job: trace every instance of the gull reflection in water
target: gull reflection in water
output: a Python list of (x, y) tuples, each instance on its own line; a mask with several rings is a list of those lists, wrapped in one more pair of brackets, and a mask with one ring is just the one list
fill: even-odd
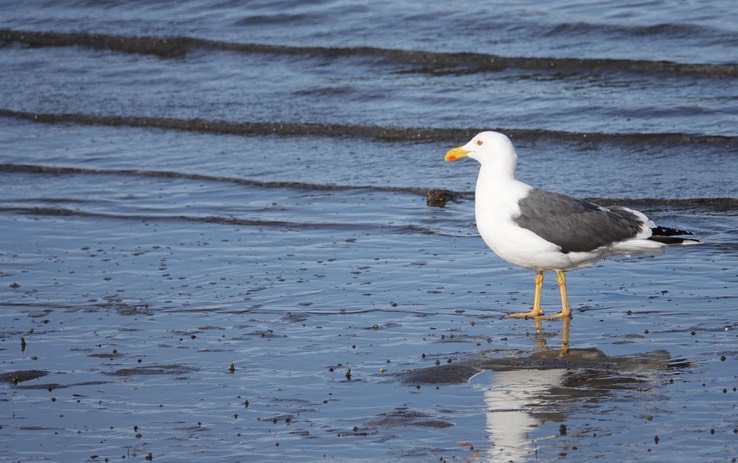
[(542, 456), (549, 455), (556, 443), (544, 438), (547, 443), (539, 448), (537, 442), (543, 444), (539, 433), (531, 437), (533, 432), (547, 422), (561, 423), (556, 436), (566, 433), (566, 422), (571, 411), (579, 408), (577, 404), (607, 400), (625, 390), (641, 390), (658, 385), (662, 372), (674, 368), (688, 368), (691, 362), (683, 358), (672, 358), (668, 351), (662, 350), (618, 356), (610, 356), (595, 348), (569, 348), (569, 322), (565, 319), (561, 332), (561, 344), (559, 348), (548, 347), (542, 325), (536, 320), (536, 348), (529, 354), (514, 350), (494, 350), (451, 364), (420, 368), (403, 372), (402, 381), (415, 386), (422, 384), (436, 385), (469, 383), (482, 390), (484, 398), (485, 426), (490, 448), (484, 455), (489, 462), (515, 462), (536, 461)]
[(567, 323), (563, 324), (561, 349), (546, 348), (541, 327), (538, 323), (538, 350), (527, 357), (490, 358), (470, 363), (478, 370), (471, 381), (483, 389), (485, 409), (486, 429), (490, 445), (486, 454), (488, 462), (516, 462), (535, 461), (539, 458), (536, 440), (528, 435), (547, 421), (561, 422), (560, 433), (568, 411), (573, 403), (591, 400), (599, 400), (618, 390), (647, 387), (666, 368), (676, 368), (688, 366), (688, 362), (683, 359), (672, 359), (667, 351), (656, 351), (619, 357), (611, 357), (594, 348), (570, 349)]
[(536, 453), (535, 442), (527, 436), (529, 432), (542, 424), (533, 412), (534, 408), (544, 405), (545, 398), (551, 390), (561, 385), (568, 369), (532, 370), (518, 370), (490, 372), (491, 384), (483, 390), (486, 409), (486, 428), (491, 445), (488, 455), (490, 462), (509, 461), (518, 462), (534, 459)]
[[(528, 433), (541, 425), (542, 421), (536, 416), (535, 409), (541, 410), (545, 404), (551, 400), (551, 391), (561, 386), (568, 371), (568, 368), (532, 369), (521, 368), (491, 372), (490, 384), (484, 390), (484, 400), (486, 408), (486, 430), (491, 444), (487, 454), (489, 462), (517, 462), (535, 459), (537, 451), (534, 440), (529, 438)], [(563, 324), (561, 349), (558, 353), (561, 359), (569, 352), (569, 319), (565, 319)], [(538, 347), (545, 348), (547, 343), (543, 337), (543, 327), (540, 319), (535, 319), (538, 337)]]

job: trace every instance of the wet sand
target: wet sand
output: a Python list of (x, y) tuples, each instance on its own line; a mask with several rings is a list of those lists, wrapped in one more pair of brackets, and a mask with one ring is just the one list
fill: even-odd
[[(98, 219), (82, 216), (3, 215), (2, 229), (13, 230), (18, 246), (3, 257), (12, 264), (2, 273), (2, 351), (0, 400), (5, 403), (0, 438), (14, 461), (113, 461), (130, 460), (283, 461), (299, 459), (345, 461), (556, 461), (667, 461), (689, 456), (693, 460), (731, 461), (738, 442), (736, 283), (735, 217), (717, 212), (681, 215), (678, 209), (659, 212), (702, 234), (704, 245), (673, 249), (659, 257), (611, 259), (594, 268), (569, 274), (570, 298), (574, 308), (569, 353), (560, 355), (561, 322), (546, 321), (540, 334), (531, 320), (500, 320), (502, 314), (529, 306), (533, 287), (533, 273), (507, 266), (489, 253), (478, 238), (369, 229), (365, 232), (272, 226), (259, 227), (164, 220), (111, 220), (102, 235)], [(558, 304), (555, 282), (545, 281), (544, 309)], [(399, 196), (437, 214), (465, 203), (452, 203), (444, 209), (426, 207), (423, 196)]]

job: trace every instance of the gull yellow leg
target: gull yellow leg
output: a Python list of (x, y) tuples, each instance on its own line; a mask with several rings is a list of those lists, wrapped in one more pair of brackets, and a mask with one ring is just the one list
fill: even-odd
[(560, 313), (547, 317), (548, 319), (563, 318), (571, 318), (571, 309), (569, 305), (566, 290), (566, 278), (563, 272), (559, 271), (558, 270), (557, 274), (561, 297), (562, 309)]
[(533, 309), (528, 312), (506, 314), (504, 318), (519, 318), (540, 317), (544, 315), (542, 310), (540, 301), (541, 299), (541, 293), (543, 282), (544, 277), (542, 271), (537, 271), (535, 279), (535, 287), (534, 302)]

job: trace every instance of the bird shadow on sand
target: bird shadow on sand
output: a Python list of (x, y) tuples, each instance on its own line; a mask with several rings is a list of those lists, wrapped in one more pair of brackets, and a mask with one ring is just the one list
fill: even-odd
[(688, 360), (681, 358), (672, 358), (667, 350), (658, 350), (642, 353), (617, 356), (611, 356), (596, 348), (572, 348), (569, 344), (569, 320), (563, 320), (562, 339), (560, 347), (548, 347), (540, 322), (536, 319), (537, 331), (537, 347), (529, 352), (517, 350), (495, 350), (472, 355), (463, 360), (448, 364), (403, 371), (398, 378), (403, 382), (409, 384), (455, 384), (467, 382), (474, 376), (485, 371), (496, 372), (527, 371), (533, 376), (540, 376), (540, 371), (553, 370), (567, 371), (566, 376), (571, 379), (579, 377), (586, 378), (591, 384), (606, 387), (608, 381), (619, 388), (627, 383), (639, 384), (661, 371), (672, 369), (688, 368), (691, 364)]

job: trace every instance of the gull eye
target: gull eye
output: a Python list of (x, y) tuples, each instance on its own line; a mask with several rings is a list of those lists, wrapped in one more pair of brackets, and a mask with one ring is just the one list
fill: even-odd
[(481, 146), (483, 143), (483, 141), (481, 140), (477, 140), (476, 143), (477, 145)]

